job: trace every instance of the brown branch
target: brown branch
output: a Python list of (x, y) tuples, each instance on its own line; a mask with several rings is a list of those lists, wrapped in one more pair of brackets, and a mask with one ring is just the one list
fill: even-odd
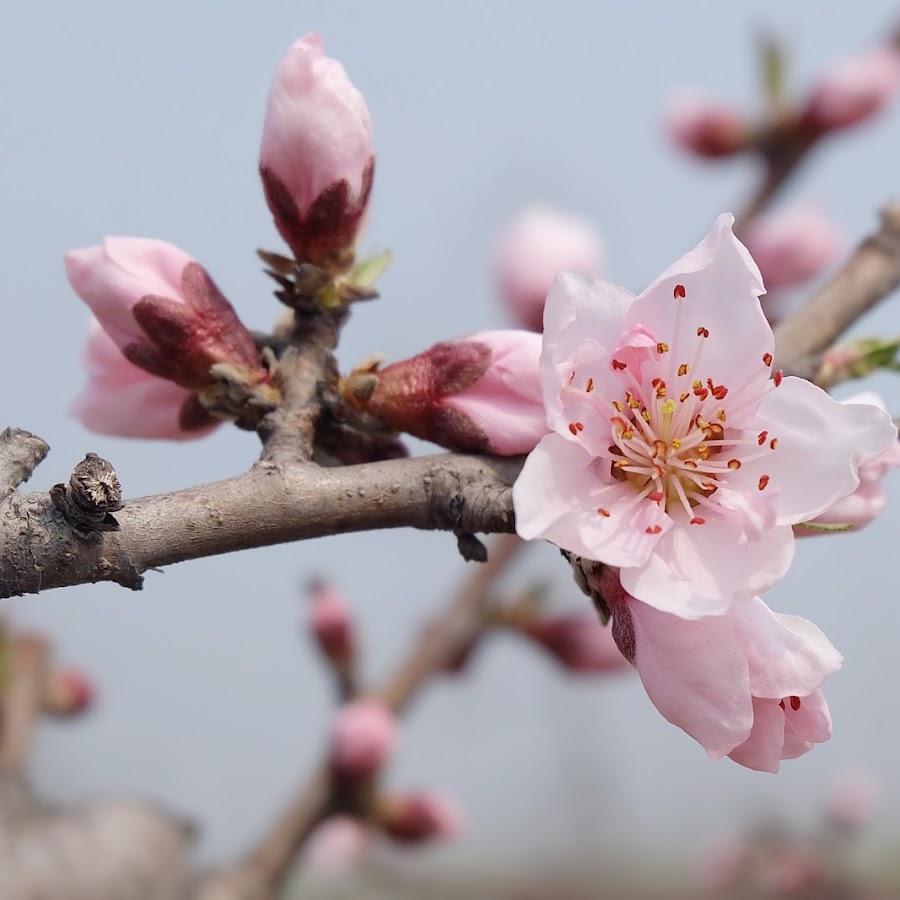
[(20, 429), (7, 428), (0, 433), (0, 498), (3, 498), (29, 479), (34, 470), (46, 456), (49, 451), (49, 445), (31, 433)]
[(865, 239), (834, 279), (814, 296), (802, 309), (775, 328), (777, 365), (787, 371), (814, 379), (820, 364), (819, 356), (852, 324), (873, 306), (893, 291), (900, 283), (900, 203), (889, 203), (882, 212), (880, 229)]
[[(432, 677), (470, 648), (483, 632), (487, 621), (487, 595), (496, 579), (524, 544), (516, 535), (502, 535), (494, 541), (486, 562), (473, 571), (440, 618), (424, 631), (406, 658), (380, 688), (372, 694), (396, 713), (401, 714)], [(262, 900), (271, 896), (281, 886), (305, 841), (320, 822), (334, 809), (336, 801), (329, 766), (324, 761), (243, 864), (213, 876), (204, 882), (194, 900)]]
[(260, 463), (241, 476), (176, 492), (131, 500), (116, 516), (120, 530), (86, 537), (71, 528), (46, 493), (13, 494), (0, 504), (0, 598), (88, 582), (111, 581), (139, 590), (144, 571), (169, 564), (238, 550), (341, 533), (397, 527), (473, 532), (510, 532), (514, 529), (511, 490), (523, 459), (446, 454), (325, 469), (315, 465)]
[(2, 729), (0, 733), (0, 768), (7, 774), (22, 776), (36, 723), (41, 711), (48, 653), (47, 642), (35, 635), (24, 635), (11, 640), (7, 649), (7, 681), (2, 698), (0, 718)]

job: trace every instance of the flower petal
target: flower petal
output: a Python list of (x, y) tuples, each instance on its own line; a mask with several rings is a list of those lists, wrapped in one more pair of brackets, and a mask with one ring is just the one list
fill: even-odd
[(753, 710), (753, 725), (749, 737), (741, 744), (732, 750), (728, 755), (735, 762), (753, 770), (774, 773), (778, 773), (785, 743), (785, 713), (777, 700), (761, 699), (754, 697), (752, 702)]
[(785, 744), (782, 753), (782, 759), (796, 758), (811, 749), (813, 745), (830, 739), (832, 732), (832, 723), (830, 711), (820, 689), (808, 696), (800, 698), (799, 707), (795, 710), (791, 704), (785, 704)]

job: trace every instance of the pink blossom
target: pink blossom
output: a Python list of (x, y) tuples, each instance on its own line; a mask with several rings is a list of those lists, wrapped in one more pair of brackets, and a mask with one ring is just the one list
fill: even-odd
[(840, 61), (825, 72), (814, 88), (807, 110), (807, 117), (814, 126), (827, 130), (847, 127), (857, 124), (875, 114), (891, 100), (900, 82), (900, 54), (895, 47), (883, 46), (854, 57)]
[(595, 615), (576, 614), (536, 619), (526, 625), (522, 631), (554, 657), (566, 669), (579, 673), (602, 673), (623, 671), (628, 668), (628, 664), (616, 645), (610, 629), (602, 625)]
[(335, 873), (356, 867), (364, 860), (369, 851), (371, 842), (369, 832), (359, 820), (349, 815), (332, 815), (320, 824), (312, 834), (304, 852), (304, 864), (310, 870), (322, 873)]
[(364, 778), (372, 776), (382, 768), (392, 754), (397, 741), (397, 725), (393, 714), (381, 703), (372, 699), (360, 699), (347, 704), (338, 711), (333, 724), (331, 736), (331, 762), (336, 773), (347, 778)]
[(315, 582), (312, 587), (309, 620), (310, 630), (325, 657), (335, 663), (342, 665), (348, 664), (355, 654), (356, 637), (352, 614), (343, 596), (326, 582)]
[(754, 220), (746, 232), (746, 245), (759, 268), (767, 290), (796, 286), (818, 276), (822, 271), (835, 262), (841, 251), (843, 242), (841, 236), (828, 218), (815, 206), (796, 206), (778, 213)]
[(616, 570), (606, 567), (596, 585), (612, 612), (614, 637), (623, 654), (633, 662), (650, 699), (664, 717), (699, 742), (713, 760), (727, 756), (745, 767), (776, 773), (781, 760), (799, 757), (831, 736), (831, 718), (820, 689), (826, 678), (841, 667), (842, 657), (817, 627), (803, 618), (774, 613), (758, 596), (735, 602), (725, 614), (686, 620), (634, 599), (621, 585)]
[(85, 673), (77, 669), (63, 668), (51, 671), (44, 686), (42, 701), (43, 711), (55, 716), (70, 716), (82, 713), (93, 704), (96, 691), (93, 683)]
[(179, 440), (201, 437), (215, 428), (220, 423), (203, 412), (192, 392), (169, 381), (148, 373), (127, 360), (114, 342), (96, 320), (92, 318), (87, 341), (81, 360), (88, 377), (88, 382), (71, 406), (70, 413), (87, 428), (97, 433), (136, 438), (161, 438)]
[(511, 314), (523, 327), (538, 332), (542, 330), (543, 310), (547, 294), (557, 272), (566, 271), (599, 273), (602, 268), (603, 253), (600, 235), (587, 220), (548, 208), (535, 206), (528, 209), (519, 215), (500, 238), (497, 249), (497, 274), (502, 296)]
[(385, 832), (395, 840), (407, 843), (417, 843), (429, 840), (450, 840), (456, 838), (462, 830), (463, 822), (462, 812), (454, 799), (446, 794), (430, 792), (418, 792), (390, 798), (382, 822)]
[(691, 92), (683, 91), (673, 96), (669, 102), (665, 117), (667, 131), (672, 140), (683, 149), (705, 158), (714, 158), (732, 155), (745, 149), (749, 139), (749, 129), (743, 116), (737, 111), (723, 103), (709, 100)]
[(114, 237), (105, 239), (103, 244), (67, 253), (65, 260), (67, 276), (76, 293), (90, 307), (98, 321), (129, 361), (150, 373), (193, 390), (216, 385), (210, 368), (220, 362), (246, 373), (249, 381), (267, 381), (252, 337), (201, 265), (172, 244), (156, 240)]
[(877, 805), (879, 791), (877, 782), (871, 774), (862, 770), (848, 770), (836, 777), (829, 786), (827, 796), (827, 809), (832, 820), (840, 825), (849, 828), (856, 828), (866, 823), (872, 816)]
[(529, 540), (543, 537), (572, 553), (621, 568), (622, 583), (631, 595), (660, 609), (689, 619), (725, 612), (733, 601), (765, 591), (788, 571), (794, 552), (792, 525), (814, 518), (859, 486), (858, 467), (885, 451), (897, 437), (891, 418), (872, 406), (841, 404), (807, 381), (772, 372), (774, 339), (757, 298), (763, 289), (757, 266), (731, 232), (732, 216), (722, 215), (706, 239), (664, 273), (640, 296), (587, 275), (560, 274), (547, 299), (541, 368), (550, 432), (529, 456), (513, 490), (518, 535)]
[[(415, 357), (395, 363), (379, 370), (352, 373), (345, 386), (348, 400), (376, 415), (388, 426), (453, 449), (511, 455), (529, 452), (547, 431), (541, 392), (539, 363), (541, 336), (525, 331), (508, 330), (484, 332), (452, 341), (441, 342)], [(359, 397), (354, 394), (354, 378), (371, 378), (373, 373), (377, 380), (376, 386)]]
[[(884, 452), (861, 465), (858, 473), (860, 485), (850, 494), (840, 499), (822, 513), (811, 520), (815, 525), (849, 525), (855, 530), (859, 530), (872, 522), (884, 508), (886, 501), (883, 479), (894, 468), (900, 467), (900, 442), (894, 440)], [(886, 412), (886, 407), (882, 397), (872, 392), (864, 392), (842, 401), (846, 404), (868, 404)], [(799, 536), (819, 535), (824, 532), (799, 525), (795, 527), (795, 534)]]
[(343, 268), (352, 256), (352, 247), (364, 221), (373, 176), (372, 125), (364, 98), (351, 82), (340, 62), (325, 57), (322, 37), (310, 33), (293, 44), (276, 69), (268, 98), (260, 150), (260, 171), (268, 204), (278, 229), (300, 262), (307, 261), (328, 268)]

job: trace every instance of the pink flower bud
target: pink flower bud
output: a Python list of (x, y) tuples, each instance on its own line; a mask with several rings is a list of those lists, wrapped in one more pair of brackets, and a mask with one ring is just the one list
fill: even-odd
[(397, 725), (393, 714), (380, 702), (370, 699), (360, 699), (347, 704), (338, 711), (333, 724), (331, 736), (331, 761), (334, 771), (339, 775), (347, 778), (356, 779), (371, 777), (383, 767), (393, 752), (397, 739)]
[(450, 840), (456, 838), (462, 830), (463, 818), (457, 803), (451, 797), (437, 793), (418, 792), (392, 798), (388, 801), (382, 823), (385, 833), (395, 840), (404, 843), (418, 843), (430, 840)]
[(703, 98), (696, 94), (684, 91), (677, 94), (670, 99), (665, 115), (666, 129), (671, 139), (683, 149), (705, 158), (715, 158), (733, 155), (746, 149), (749, 141), (749, 130), (744, 117), (727, 105)]
[(830, 817), (838, 824), (848, 828), (856, 828), (866, 823), (874, 813), (878, 798), (878, 786), (874, 778), (866, 771), (847, 771), (833, 781), (828, 790), (827, 807)]
[(323, 42), (318, 34), (309, 34), (294, 43), (277, 67), (268, 98), (260, 151), (260, 171), (267, 201), (277, 227), (299, 262), (309, 262), (327, 269), (344, 269), (352, 262), (354, 242), (363, 225), (373, 177), (372, 126), (365, 100), (349, 79), (341, 63), (325, 57)]
[(95, 691), (94, 685), (84, 673), (76, 669), (57, 669), (50, 672), (44, 686), (42, 701), (43, 711), (51, 715), (66, 717), (76, 715), (88, 709), (94, 703)]
[(602, 625), (595, 615), (576, 615), (533, 620), (522, 631), (554, 656), (562, 666), (573, 672), (582, 673), (601, 673), (622, 671), (629, 668), (629, 664), (617, 647), (610, 628)]
[(128, 361), (103, 328), (92, 318), (86, 345), (82, 355), (82, 362), (88, 377), (88, 382), (71, 406), (70, 413), (87, 428), (97, 433), (136, 438), (154, 438), (180, 440), (204, 436), (220, 424), (203, 410), (194, 394), (170, 381), (152, 375)]
[(760, 270), (767, 290), (796, 286), (817, 276), (837, 259), (842, 249), (842, 238), (829, 219), (814, 206), (796, 206), (778, 213), (756, 219), (747, 230), (744, 241)]
[(736, 838), (732, 838), (704, 849), (696, 861), (697, 876), (704, 886), (715, 892), (721, 892), (733, 890), (741, 884), (747, 876), (752, 862), (751, 849), (746, 840)]
[(598, 233), (587, 220), (541, 207), (532, 207), (519, 215), (500, 238), (497, 249), (497, 274), (501, 292), (508, 309), (516, 320), (526, 328), (540, 333), (543, 326), (543, 309), (548, 291), (558, 271), (590, 272), (599, 275), (603, 266), (602, 242)]
[(68, 253), (65, 261), (69, 282), (128, 360), (145, 371), (195, 391), (217, 384), (210, 370), (213, 365), (224, 364), (245, 373), (249, 381), (265, 381), (269, 377), (261, 367), (254, 341), (228, 301), (223, 297), (204, 269), (181, 249), (162, 241), (134, 238), (107, 238), (103, 244)]
[(324, 656), (333, 663), (340, 666), (348, 665), (355, 655), (356, 642), (354, 625), (350, 610), (342, 596), (325, 582), (315, 582), (312, 587), (309, 621), (310, 630)]
[(335, 815), (328, 818), (318, 826), (311, 836), (304, 852), (304, 864), (308, 869), (321, 873), (336, 873), (353, 868), (360, 864), (368, 853), (370, 845), (370, 836), (368, 831), (358, 819), (347, 815)]
[[(540, 336), (526, 331), (491, 331), (437, 344), (418, 356), (388, 366), (381, 370), (352, 373), (343, 386), (345, 400), (379, 417), (387, 426), (456, 450), (513, 455), (530, 451), (547, 431), (539, 378)], [(357, 378), (364, 383), (375, 376), (376, 384), (365, 391), (357, 391)]]
[(876, 48), (858, 56), (840, 61), (825, 72), (814, 88), (806, 113), (808, 121), (815, 127), (824, 130), (844, 128), (860, 123), (876, 113), (891, 100), (900, 81), (900, 53), (893, 47), (885, 46)]
[[(882, 481), (889, 471), (900, 466), (900, 441), (895, 440), (885, 451), (861, 463), (858, 470), (858, 487), (849, 495), (838, 500), (824, 512), (809, 521), (818, 525), (849, 525), (855, 530), (859, 530), (872, 522), (885, 506), (886, 498)], [(846, 405), (861, 404), (873, 405), (886, 412), (886, 407), (882, 398), (874, 392), (864, 392), (841, 401)], [(798, 524), (794, 529), (796, 536), (809, 536), (827, 533), (816, 529), (810, 529)]]

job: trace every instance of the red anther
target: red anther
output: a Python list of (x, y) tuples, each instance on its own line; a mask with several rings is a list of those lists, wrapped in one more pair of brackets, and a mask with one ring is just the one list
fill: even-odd
[(653, 388), (657, 388), (661, 385), (665, 386), (665, 382), (661, 378), (657, 377), (651, 380), (651, 385)]
[(579, 421), (574, 423), (575, 429), (576, 427), (577, 432), (580, 432), (584, 430), (584, 426), (582, 422)]
[(701, 401), (705, 401), (709, 395), (708, 389), (702, 387), (700, 388), (695, 388), (693, 392)]
[(761, 475), (758, 482), (758, 489), (761, 491), (765, 489), (771, 478), (767, 475)]
[(727, 464), (728, 468), (735, 470), (738, 470), (741, 466), (740, 460), (736, 459), (730, 459)]
[(577, 427), (575, 423), (569, 423), (568, 429), (573, 436), (577, 436), (578, 432)]
[(598, 508), (597, 511), (598, 514), (604, 517), (609, 517), (610, 513), (608, 509), (602, 508)]
[(592, 392), (594, 388), (594, 380), (590, 376), (587, 380), (586, 386), (585, 388), (586, 392)]
[(705, 524), (705, 519), (699, 517), (695, 517), (690, 520), (690, 524), (695, 525), (700, 525)]
[(645, 530), (646, 534), (658, 534), (662, 531), (662, 527), (659, 525), (652, 526), (648, 526)]
[(698, 337), (707, 338), (709, 337), (709, 330), (702, 326), (698, 328), (696, 333)]
[(676, 284), (674, 288), (673, 295), (674, 298), (685, 298), (686, 294), (684, 285), (680, 284)]
[(786, 711), (786, 708), (784, 700), (782, 699), (779, 703), (779, 705), (782, 709)]
[(770, 449), (774, 450), (778, 446), (778, 442), (777, 438), (773, 438), (769, 443)]
[(656, 491), (648, 495), (648, 499), (655, 502), (661, 502), (664, 498), (664, 493), (660, 491)]
[(759, 433), (758, 438), (758, 443), (761, 447), (767, 439), (768, 433), (765, 429)]
[(711, 389), (711, 393), (715, 399), (720, 401), (724, 399), (728, 392), (727, 387), (719, 385)]
[(762, 360), (766, 366), (771, 366), (773, 362), (773, 356), (770, 352), (763, 355)]
[(789, 699), (790, 704), (792, 711), (798, 711), (801, 706), (801, 701), (799, 697), (791, 695)]
[(612, 365), (613, 369), (619, 371), (623, 370), (627, 367), (625, 362), (616, 359), (612, 359)]
[(775, 374), (773, 378), (775, 386), (777, 387), (782, 383), (783, 377), (783, 370), (778, 370)]

